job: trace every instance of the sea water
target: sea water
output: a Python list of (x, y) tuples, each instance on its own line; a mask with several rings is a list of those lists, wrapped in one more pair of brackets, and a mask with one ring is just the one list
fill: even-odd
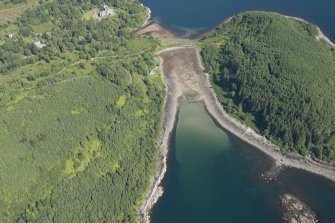
[(325, 34), (335, 41), (335, 15), (334, 11), (335, 7), (335, 0), (141, 0), (142, 3), (151, 8), (154, 18), (160, 20), (163, 25), (171, 28), (183, 30), (191, 34), (205, 31), (220, 23), (223, 20), (237, 13), (248, 11), (261, 11), (273, 11), (292, 16), (300, 17), (319, 26)]

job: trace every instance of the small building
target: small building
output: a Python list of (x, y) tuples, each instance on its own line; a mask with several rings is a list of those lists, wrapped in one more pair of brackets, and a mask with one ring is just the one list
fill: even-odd
[(13, 33), (9, 33), (7, 34), (8, 38), (13, 38), (14, 34)]
[(156, 74), (155, 70), (150, 70), (149, 73), (149, 75), (153, 75)]
[(39, 41), (35, 41), (34, 44), (37, 48), (42, 49), (40, 48), (46, 47), (46, 44), (42, 43)]
[(110, 7), (106, 5), (104, 5), (102, 6), (103, 10), (101, 11), (100, 11), (98, 15), (101, 17), (103, 17), (107, 16), (112, 15), (114, 14), (114, 10)]
[(103, 6), (102, 4), (102, 7), (100, 11), (96, 12), (95, 12), (93, 16), (98, 19), (99, 19), (99, 20), (103, 18), (103, 17), (110, 16), (114, 15), (115, 13), (112, 7), (110, 7), (104, 4)]

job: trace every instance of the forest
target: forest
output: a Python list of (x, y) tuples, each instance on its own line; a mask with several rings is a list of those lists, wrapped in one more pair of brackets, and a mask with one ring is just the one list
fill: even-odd
[(317, 27), (304, 21), (300, 21), (274, 13), (258, 12), (248, 12), (236, 15), (231, 21), (223, 24), (208, 36), (203, 38), (201, 54), (206, 70), (209, 72), (214, 89), (227, 112), (265, 136), (286, 151), (296, 152), (302, 155), (310, 155), (327, 162), (335, 164), (335, 49), (317, 38), (318, 32)]
[[(149, 37), (140, 37), (134, 34), (133, 30), (143, 24), (147, 14), (146, 9), (136, 1), (128, 0), (93, 0), (89, 1), (73, 0), (40, 0), (38, 4), (28, 10), (16, 21), (0, 26), (0, 204), (1, 222), (32, 222), (36, 223), (55, 222), (139, 222), (138, 210), (149, 187), (150, 181), (156, 167), (157, 151), (161, 128), (162, 105), (165, 91), (158, 72), (149, 75), (150, 71), (158, 69), (158, 62), (154, 55), (161, 43)], [(102, 3), (107, 4), (115, 10), (115, 15), (98, 20), (93, 18), (91, 14), (100, 9)]]

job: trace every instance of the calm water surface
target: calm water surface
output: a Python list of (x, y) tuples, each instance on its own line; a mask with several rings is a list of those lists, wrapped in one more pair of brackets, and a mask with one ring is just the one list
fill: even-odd
[(278, 197), (281, 193), (293, 193), (306, 202), (315, 209), (323, 223), (335, 223), (335, 187), (332, 183), (317, 176), (298, 170), (288, 169), (281, 173), (275, 181), (267, 182), (259, 176), (272, 165), (271, 160), (257, 150), (249, 146), (218, 128), (206, 111), (201, 103), (183, 103), (180, 110), (179, 119), (175, 133), (171, 143), (168, 171), (163, 182), (165, 193), (154, 208), (152, 214), (153, 223), (214, 223), (218, 222), (237, 223), (273, 223), (280, 222), (281, 218)]
[(261, 10), (278, 12), (289, 15), (303, 18), (321, 27), (322, 30), (333, 40), (335, 40), (335, 0), (142, 0), (140, 1), (152, 9), (153, 16), (158, 19), (164, 24), (168, 26), (183, 29), (187, 29), (192, 32), (203, 31), (208, 29), (216, 25), (222, 20), (240, 12), (252, 10)]

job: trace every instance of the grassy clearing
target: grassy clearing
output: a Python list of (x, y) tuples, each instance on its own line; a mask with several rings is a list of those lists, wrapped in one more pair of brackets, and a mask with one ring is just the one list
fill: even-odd
[(99, 154), (98, 151), (101, 147), (101, 142), (97, 139), (93, 139), (95, 140), (86, 141), (82, 143), (84, 145), (75, 148), (73, 151), (73, 157), (70, 159), (66, 161), (65, 170), (65, 174), (69, 177), (67, 178), (71, 179), (74, 177), (79, 173), (84, 171), (92, 160), (95, 158), (97, 158)]
[(116, 104), (117, 108), (120, 109), (124, 106), (127, 100), (127, 96), (125, 95), (121, 95), (118, 100)]
[(93, 19), (93, 14), (98, 11), (98, 8), (94, 8), (88, 11), (83, 14), (83, 19), (88, 20)]
[(49, 32), (51, 31), (53, 27), (53, 23), (50, 21), (45, 23), (44, 23), (34, 26), (33, 25), (33, 30), (36, 32), (42, 33)]
[(11, 33), (15, 34), (19, 29), (19, 27), (15, 24), (12, 23), (7, 25), (1, 29), (0, 30), (0, 40), (2, 40), (5, 44), (5, 38), (8, 38), (8, 34)]
[(6, 24), (6, 23), (14, 21), (20, 16), (29, 8), (34, 4), (32, 3), (38, 2), (35, 0), (29, 0), (24, 3), (20, 4), (13, 4), (7, 3), (6, 5), (6, 1), (0, 3), (0, 24)]
[(152, 41), (149, 39), (134, 39), (130, 41), (127, 46), (127, 51), (130, 52), (142, 52), (153, 47), (154, 46)]

